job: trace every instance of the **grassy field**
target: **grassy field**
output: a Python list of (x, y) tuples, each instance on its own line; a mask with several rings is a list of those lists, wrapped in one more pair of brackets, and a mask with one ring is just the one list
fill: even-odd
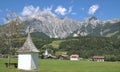
[[(84, 61), (76, 61), (62, 60), (39, 60), (39, 65), (40, 65), (38, 70), (36, 71), (25, 71), (16, 69), (13, 67), (12, 67), (9, 69), (5, 67), (4, 63), (7, 62), (7, 59), (0, 59), (0, 72), (120, 72), (120, 62), (98, 62)], [(12, 59), (12, 62), (17, 62), (17, 59)]]
[(64, 40), (54, 40), (56, 41), (51, 42), (53, 43), (47, 44), (53, 46), (53, 48), (59, 48), (60, 43), (66, 41)]

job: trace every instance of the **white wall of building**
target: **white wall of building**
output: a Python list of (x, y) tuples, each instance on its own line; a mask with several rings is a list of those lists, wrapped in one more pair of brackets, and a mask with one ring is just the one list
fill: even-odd
[(98, 59), (95, 61), (100, 62), (104, 62), (104, 59)]
[(70, 58), (70, 60), (79, 60), (79, 58)]
[(31, 70), (31, 54), (19, 54), (18, 57), (18, 69)]
[(18, 57), (18, 69), (29, 70), (33, 70), (38, 68), (38, 53), (34, 53), (30, 54), (19, 54)]

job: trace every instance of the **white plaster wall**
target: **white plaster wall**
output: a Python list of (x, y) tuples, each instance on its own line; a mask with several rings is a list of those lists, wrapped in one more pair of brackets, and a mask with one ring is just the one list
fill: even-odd
[(98, 59), (95, 61), (100, 62), (104, 62), (104, 59)]
[(70, 60), (79, 60), (79, 58), (70, 58)]
[(19, 54), (18, 57), (18, 69), (29, 70), (31, 70), (31, 54)]
[(33, 70), (38, 69), (38, 53), (33, 53), (29, 54), (19, 54), (18, 57), (18, 69), (29, 70)]

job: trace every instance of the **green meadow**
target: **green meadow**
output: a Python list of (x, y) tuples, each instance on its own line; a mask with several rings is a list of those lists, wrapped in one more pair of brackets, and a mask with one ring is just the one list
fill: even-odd
[[(25, 71), (17, 69), (11, 66), (10, 68), (6, 68), (4, 63), (7, 62), (7, 59), (0, 59), (0, 72), (120, 72), (120, 62), (100, 62), (84, 61), (78, 61), (62, 60), (50, 60), (40, 59), (39, 62), (39, 69), (34, 71)], [(17, 59), (12, 59), (11, 62), (17, 62)]]

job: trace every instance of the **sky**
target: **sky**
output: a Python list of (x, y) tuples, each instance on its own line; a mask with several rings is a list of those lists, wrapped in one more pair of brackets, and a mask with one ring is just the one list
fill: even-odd
[(103, 20), (107, 20), (116, 18), (120, 18), (120, 0), (0, 0), (0, 24), (2, 24), (6, 22), (5, 17), (6, 17), (8, 12), (11, 11), (15, 12), (15, 13), (21, 17), (23, 17), (38, 13), (39, 12), (48, 11), (52, 13), (61, 18), (67, 17), (78, 21), (82, 21), (86, 18), (92, 16), (96, 16), (98, 19)]

